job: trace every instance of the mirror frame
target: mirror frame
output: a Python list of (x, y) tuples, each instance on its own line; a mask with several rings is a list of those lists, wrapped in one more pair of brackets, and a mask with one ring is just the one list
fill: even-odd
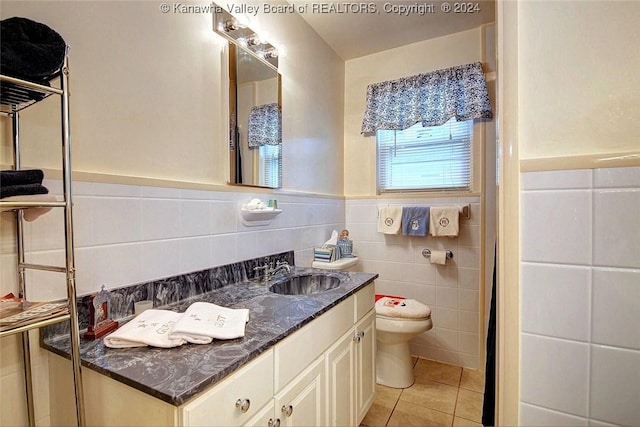
[[(229, 184), (266, 188), (282, 188), (282, 171), (279, 173), (277, 186), (269, 186), (254, 184), (249, 184), (242, 182), (238, 182), (237, 169), (238, 155), (238, 131), (237, 120), (238, 105), (237, 94), (238, 82), (237, 78), (238, 74), (237, 66), (238, 62), (239, 49), (251, 56), (252, 58), (257, 60), (263, 65), (267, 66), (273, 70), (275, 74), (277, 89), (277, 102), (282, 110), (281, 75), (275, 67), (248, 49), (244, 49), (235, 43), (228, 42), (228, 70), (229, 92), (228, 100), (229, 108)], [(280, 165), (282, 162), (282, 151), (280, 154)]]
[[(216, 33), (229, 41), (227, 45), (228, 77), (229, 88), (228, 92), (229, 116), (228, 124), (229, 152), (229, 179), (228, 184), (267, 188), (282, 188), (282, 167), (280, 167), (277, 186), (268, 186), (239, 183), (236, 174), (238, 129), (237, 109), (238, 105), (237, 88), (237, 70), (238, 48), (275, 72), (277, 80), (277, 102), (281, 109), (280, 125), (282, 131), (282, 84), (281, 75), (278, 70), (278, 49), (268, 42), (261, 40), (257, 43), (251, 43), (250, 39), (261, 38), (252, 29), (248, 27), (242, 17), (235, 17), (222, 7), (217, 4), (213, 16), (213, 29)], [(278, 162), (282, 166), (282, 144), (280, 144), (280, 154)]]

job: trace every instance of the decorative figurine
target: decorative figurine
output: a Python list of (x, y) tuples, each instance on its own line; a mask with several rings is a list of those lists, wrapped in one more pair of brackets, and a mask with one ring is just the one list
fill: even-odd
[(349, 232), (347, 229), (343, 229), (340, 234), (337, 244), (340, 248), (342, 257), (350, 258), (353, 257), (352, 251), (353, 249), (353, 242), (349, 238)]
[(105, 286), (103, 284), (99, 293), (89, 296), (89, 325), (87, 331), (84, 336), (85, 339), (93, 340), (101, 337), (118, 328), (118, 323), (110, 318), (110, 306), (111, 296), (109, 291), (105, 290)]

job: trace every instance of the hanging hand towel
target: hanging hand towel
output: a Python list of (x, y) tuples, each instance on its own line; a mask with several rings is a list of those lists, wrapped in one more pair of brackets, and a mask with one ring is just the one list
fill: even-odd
[(459, 228), (459, 209), (456, 207), (432, 207), (430, 209), (429, 232), (432, 236), (439, 236), (454, 237), (458, 236)]
[(402, 214), (402, 234), (412, 236), (425, 236), (428, 234), (429, 224), (429, 217), (430, 207), (403, 207)]
[(177, 347), (187, 342), (183, 339), (173, 339), (169, 337), (169, 333), (172, 328), (174, 323), (182, 317), (183, 313), (172, 312), (174, 311), (149, 309), (145, 311), (104, 338), (104, 343), (107, 347), (116, 348), (124, 348), (149, 346), (165, 348)]
[(213, 304), (204, 302), (196, 302), (190, 306), (185, 312), (183, 317), (176, 322), (169, 336), (175, 339), (183, 339), (190, 343), (199, 344), (207, 344), (211, 343), (213, 339), (232, 339), (243, 337), (245, 333), (245, 326), (249, 319), (249, 309), (230, 309)]
[(402, 207), (387, 206), (379, 208), (378, 218), (378, 222), (377, 231), (382, 233), (389, 234), (398, 234), (400, 230), (401, 226), (402, 216)]
[(431, 313), (430, 308), (426, 305), (419, 302), (413, 299), (404, 299), (388, 297), (379, 298), (375, 303), (375, 307), (376, 313), (382, 316), (397, 318), (418, 319), (425, 319), (429, 317)]

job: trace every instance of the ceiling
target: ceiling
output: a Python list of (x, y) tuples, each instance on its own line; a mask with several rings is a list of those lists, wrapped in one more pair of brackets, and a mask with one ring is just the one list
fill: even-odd
[[(400, 0), (361, 2), (334, 2), (302, 1), (294, 0), (288, 2), (300, 9), (301, 5), (306, 4), (306, 13), (299, 13), (308, 23), (333, 49), (344, 61), (385, 50), (478, 27), (484, 23), (495, 22), (495, 0), (482, 0), (469, 3), (436, 0), (425, 2)], [(456, 4), (462, 10), (472, 5), (472, 11), (454, 13), (453, 9), (448, 13), (442, 12), (449, 7), (453, 8)]]

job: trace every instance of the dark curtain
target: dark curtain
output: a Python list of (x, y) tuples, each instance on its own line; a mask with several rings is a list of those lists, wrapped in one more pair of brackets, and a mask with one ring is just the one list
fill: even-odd
[(488, 326), (486, 349), (485, 384), (482, 421), (483, 426), (495, 426), (495, 367), (496, 345), (496, 268), (497, 260), (496, 251), (494, 247), (494, 260), (493, 275), (492, 292), (490, 310), (490, 316)]
[(243, 184), (242, 157), (240, 143), (240, 134), (238, 129), (236, 128), (234, 137), (235, 139), (235, 150), (236, 154), (235, 159), (235, 184)]

